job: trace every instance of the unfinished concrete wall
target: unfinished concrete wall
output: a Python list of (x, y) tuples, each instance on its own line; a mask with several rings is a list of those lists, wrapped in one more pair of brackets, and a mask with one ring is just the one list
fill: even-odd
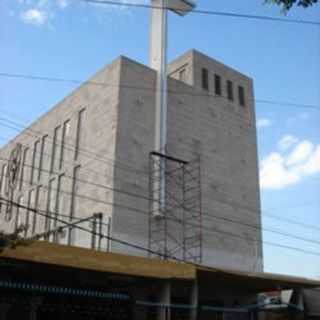
[[(119, 88), (120, 58), (93, 77), (85, 84), (71, 94), (0, 150), (1, 166), (5, 165), (11, 151), (19, 142), (23, 148), (22, 155), (23, 161), (18, 184), (14, 194), (13, 200), (24, 206), (40, 209), (38, 214), (15, 206), (11, 208), (12, 217), (9, 222), (4, 220), (6, 207), (2, 205), (1, 212), (1, 228), (11, 231), (20, 224), (28, 225), (27, 237), (55, 228), (62, 224), (54, 218), (70, 221), (90, 216), (96, 212), (103, 212), (103, 222), (107, 223), (112, 213), (113, 190), (100, 186), (108, 186), (113, 187), (113, 171), (117, 117), (116, 111), (119, 100)], [(93, 241), (92, 236), (89, 232), (77, 230), (66, 232), (56, 237), (50, 235), (50, 241), (54, 241), (64, 244), (74, 244), (86, 247), (91, 247)], [(92, 222), (87, 222), (79, 225), (92, 231)], [(2, 176), (2, 186), (6, 183), (6, 178)], [(45, 216), (46, 212), (40, 210), (48, 211), (51, 218)], [(106, 248), (106, 238), (102, 245)], [(102, 230), (108, 229), (104, 224)], [(1, 196), (6, 196), (2, 191)]]
[[(74, 217), (86, 217), (98, 212), (103, 212), (105, 224), (112, 216), (112, 236), (117, 239), (148, 248), (149, 188), (149, 152), (154, 151), (155, 105), (156, 71), (125, 58), (121, 57), (100, 72), (18, 136), (0, 151), (2, 165), (8, 159), (10, 152), (17, 142), (22, 143), (25, 160), (21, 180), (14, 195), (15, 201), (27, 206), (61, 214), (60, 218), (74, 221)], [(262, 271), (262, 255), (260, 210), (253, 86), (251, 79), (196, 51), (190, 51), (170, 66), (168, 116), (168, 154), (189, 161), (200, 155), (201, 167), (203, 218), (203, 264), (252, 271)], [(12, 230), (22, 223), (30, 225), (27, 236), (57, 227), (59, 222), (44, 216), (13, 207), (12, 218), (8, 223), (4, 221), (6, 207), (2, 207), (1, 224), (6, 230)], [(87, 247), (91, 247), (95, 240), (89, 232), (76, 230), (55, 238), (51, 236), (49, 240)], [(146, 256), (146, 252), (113, 241), (111, 250)], [(243, 102), (241, 106), (238, 88), (243, 88)], [(216, 86), (216, 74), (220, 79), (219, 93)], [(87, 230), (92, 230), (92, 222), (83, 225)], [(232, 100), (230, 96), (230, 82), (232, 82)], [(103, 225), (102, 231), (106, 232), (107, 225)], [(105, 239), (103, 246), (108, 246)]]
[[(147, 247), (148, 231), (148, 221), (149, 203), (148, 198), (149, 176), (148, 172), (149, 168), (149, 152), (154, 149), (154, 124), (155, 118), (154, 114), (155, 98), (154, 94), (156, 78), (156, 73), (149, 68), (128, 59), (123, 59), (121, 67), (120, 90), (120, 101), (118, 115), (118, 125), (116, 151), (116, 159), (118, 164), (115, 170), (115, 188), (124, 190), (132, 195), (117, 193), (114, 194), (114, 202), (120, 205), (114, 207), (114, 213), (112, 223), (112, 233), (115, 238), (119, 238), (134, 244)], [(136, 250), (127, 246), (120, 245), (114, 242), (112, 245), (112, 250), (131, 253), (145, 256), (147, 253), (140, 250)]]
[[(180, 65), (178, 60), (170, 69), (173, 75), (175, 68), (180, 71), (180, 66), (189, 66), (188, 75), (185, 82), (169, 79), (168, 128), (168, 154), (189, 161), (200, 155), (202, 174), (203, 234), (203, 263), (208, 265), (258, 271), (262, 271), (262, 256), (260, 206), (258, 176), (256, 135), (252, 80), (245, 76), (195, 51), (191, 51), (183, 57)], [(136, 170), (128, 171), (116, 168), (115, 185), (134, 194), (148, 196), (148, 182), (147, 177), (149, 152), (153, 150), (154, 136), (154, 95), (149, 89), (155, 87), (155, 72), (145, 67), (128, 60), (122, 64), (121, 82), (124, 86), (120, 93), (119, 120), (117, 138), (116, 156), (119, 162), (130, 163)], [(148, 200), (133, 196), (115, 195), (116, 200), (132, 209), (115, 208), (113, 222), (113, 235), (146, 247), (148, 236)], [(208, 70), (209, 80), (209, 89), (203, 91), (201, 71), (204, 67)], [(221, 96), (214, 95), (214, 74), (221, 76)], [(245, 106), (240, 106), (237, 94), (238, 86), (243, 86), (245, 95)], [(227, 80), (233, 82), (233, 102), (228, 99), (225, 85)], [(113, 249), (136, 254), (144, 254), (138, 250), (117, 246)], [(139, 87), (147, 87), (143, 90), (127, 89), (125, 84), (140, 83)], [(248, 227), (247, 224), (255, 225), (256, 228)], [(193, 83), (192, 87), (184, 82)]]
[[(260, 206), (254, 100), (253, 93), (253, 84), (251, 79), (195, 51), (192, 51), (193, 67), (193, 88), (187, 87), (184, 83), (172, 80), (169, 86), (171, 92), (185, 92), (185, 95), (169, 94), (168, 129), (168, 149), (170, 154), (189, 160), (200, 154), (202, 175), (203, 233), (203, 260), (204, 264), (258, 271), (262, 271), (262, 255)], [(208, 70), (209, 80), (209, 90), (203, 90), (201, 71), (204, 67)], [(227, 98), (226, 80), (233, 81), (233, 101)], [(245, 105), (241, 106), (238, 99), (237, 92), (239, 86), (244, 87), (245, 99)], [(215, 94), (215, 75), (220, 75), (221, 95)], [(246, 224), (257, 226), (255, 228), (246, 226)], [(184, 59), (180, 64), (185, 64)]]

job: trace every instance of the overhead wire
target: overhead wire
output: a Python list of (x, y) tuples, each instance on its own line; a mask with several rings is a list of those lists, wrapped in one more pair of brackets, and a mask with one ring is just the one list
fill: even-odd
[[(102, 188), (130, 196), (150, 201), (151, 200), (149, 197), (142, 195), (137, 194), (123, 190), (117, 189), (110, 186), (107, 186), (102, 184), (91, 182), (87, 180), (83, 179), (73, 179), (75, 178), (64, 173), (64, 177), (81, 182), (92, 185), (96, 187)], [(212, 214), (203, 212), (203, 216), (207, 218), (214, 219), (220, 219), (225, 220), (228, 218), (224, 218), (219, 216), (215, 216)], [(261, 229), (260, 226), (256, 225), (250, 225), (251, 228), (259, 228), (262, 230), (267, 231), (273, 233), (281, 233), (281, 231), (264, 228)], [(42, 169), (38, 168), (28, 165), (25, 166), (38, 170), (40, 169), (42, 172), (51, 173), (49, 170)], [(214, 199), (214, 201), (221, 202), (230, 205), (234, 205), (234, 203), (232, 203), (225, 201), (219, 201), (218, 199)], [(231, 219), (230, 223), (238, 223), (244, 225), (242, 222), (234, 220)], [(300, 237), (295, 236), (293, 236), (299, 239), (303, 241), (308, 241), (311, 239), (307, 239)], [(253, 214), (256, 216), (260, 217), (260, 213), (255, 210), (254, 210)], [(294, 235), (292, 235), (284, 233), (281, 235), (289, 236), (289, 237)], [(9, 159), (6, 159), (2, 158), (2, 161), (6, 161)], [(296, 222), (290, 221), (290, 223), (294, 223), (298, 224)], [(246, 206), (244, 210), (249, 210)], [(253, 211), (251, 207), (249, 211)], [(312, 227), (314, 228), (318, 230), (320, 229), (318, 228)], [(96, 199), (89, 199), (93, 201)], [(100, 199), (96, 201), (100, 202)], [(306, 227), (310, 227), (309, 225), (307, 226), (305, 225)], [(51, 172), (55, 174), (57, 173), (53, 172)], [(237, 208), (239, 204), (237, 204)]]
[[(265, 241), (258, 239), (253, 239), (249, 237), (244, 237), (228, 232), (219, 230), (210, 231), (213, 233), (223, 234), (232, 237), (240, 239), (247, 241), (264, 244), (271, 246), (287, 249), (312, 255), (319, 256), (320, 258), (320, 252), (316, 252), (295, 247), (291, 246), (283, 245), (275, 243), (269, 241)], [(77, 226), (78, 229), (86, 231), (91, 233), (111, 240), (134, 248), (164, 257), (168, 258), (168, 255), (163, 254), (140, 246), (135, 244), (130, 243), (126, 241), (92, 231), (83, 227)], [(47, 216), (52, 219), (52, 216), (44, 213), (48, 213), (48, 211), (35, 209), (30, 207), (24, 206), (13, 201), (5, 199), (0, 196), (0, 200), (30, 211), (43, 216)], [(171, 259), (179, 261), (184, 262), (183, 260), (172, 256), (170, 256)], [(70, 223), (63, 220), (57, 218), (56, 221), (63, 223)]]
[(227, 12), (217, 11), (202, 9), (194, 9), (191, 11), (187, 9), (179, 8), (172, 6), (160, 6), (137, 3), (122, 2), (109, 0), (80, 0), (88, 3), (104, 5), (126, 7), (130, 7), (150, 9), (167, 10), (175, 9), (181, 12), (189, 12), (193, 14), (208, 15), (235, 18), (240, 18), (276, 22), (288, 23), (309, 25), (320, 26), (320, 21), (315, 21), (309, 20), (297, 19), (281, 18), (263, 15), (243, 14), (231, 12)]
[[(85, 231), (97, 236), (98, 236), (123, 245), (134, 248), (141, 251), (158, 255), (163, 257), (168, 258), (168, 255), (163, 254), (149, 249), (133, 243), (129, 242), (101, 233), (94, 231), (78, 225), (77, 229)], [(50, 212), (52, 213), (48, 215), (48, 211), (35, 209), (30, 207), (25, 206), (17, 203), (16, 202), (5, 199), (0, 196), (0, 201), (4, 201), (20, 208), (26, 210), (30, 211), (34, 213), (42, 216), (51, 219), (53, 218), (51, 214), (56, 214), (54, 213), (56, 212)], [(70, 223), (58, 218), (57, 219), (56, 217), (56, 221), (63, 224)], [(173, 256), (170, 256), (170, 259), (175, 260), (180, 262), (184, 261)]]
[[(156, 88), (152, 86), (147, 87), (125, 84), (113, 84), (105, 82), (100, 81), (88, 80), (79, 80), (62, 78), (45, 76), (38, 76), (29, 74), (25, 74), (6, 72), (0, 72), (0, 77), (7, 78), (11, 78), (28, 80), (39, 81), (44, 81), (60, 83), (67, 83), (84, 85), (88, 85), (108, 87), (130, 89), (142, 91), (149, 91), (156, 92)], [(283, 106), (311, 109), (318, 111), (320, 111), (320, 105), (316, 105), (299, 103), (295, 103), (288, 101), (281, 101), (266, 99), (258, 98), (254, 100), (256, 103), (263, 104)], [(173, 90), (169, 88), (167, 90), (168, 94), (184, 96), (203, 97), (224, 98), (228, 100), (225, 96), (213, 94), (208, 92), (194, 92), (177, 90)]]
[[(259, 214), (261, 213), (257, 212), (255, 208), (251, 208), (247, 206), (243, 206), (243, 203), (238, 203), (230, 200), (228, 201), (220, 199), (215, 198), (214, 200), (218, 202), (224, 203), (237, 206), (237, 208), (243, 209), (248, 211), (252, 211), (252, 213), (261, 215)], [(275, 215), (274, 215), (270, 213), (265, 210), (263, 210), (264, 214), (265, 215), (270, 217), (273, 218), (288, 222), (289, 223), (297, 224), (297, 222), (300, 226), (304, 226), (308, 228), (310, 227), (314, 229), (320, 229), (318, 228), (313, 227), (315, 226), (308, 225), (302, 222), (298, 222)], [(92, 172), (95, 174), (100, 174), (95, 171), (89, 168), (83, 168), (83, 170)], [(20, 129), (12, 127), (9, 125), (4, 125), (0, 123), (0, 125), (5, 126), (14, 130), (18, 130)], [(39, 138), (40, 138), (40, 136), (32, 135), (30, 135)], [(46, 156), (51, 158), (51, 155), (47, 154), (46, 155)], [(208, 185), (202, 185), (209, 188), (211, 187)], [(12, 123), (15, 124), (15, 122), (10, 120), (11, 121), (8, 123)], [(42, 137), (46, 133), (41, 132)], [(70, 165), (74, 166), (74, 163), (70, 162)], [(10, 121), (6, 119), (2, 118), (2, 121), (7, 120)], [(143, 190), (144, 192), (148, 192), (147, 190)]]
[[(59, 143), (52, 140), (55, 140), (45, 133), (39, 131), (37, 135), (33, 133), (31, 129), (25, 128), (20, 124), (14, 122), (14, 121), (7, 119), (3, 117), (0, 117), (0, 126), (8, 128), (12, 130), (19, 131), (23, 128), (25, 130), (23, 133), (29, 136), (33, 137), (40, 140), (43, 136), (47, 136), (51, 145), (55, 144), (61, 148), (61, 143), (63, 143), (65, 150), (68, 150), (74, 153), (76, 146), (73, 146), (73, 148), (71, 143), (65, 143), (61, 141)], [(131, 171), (129, 172), (134, 173), (142, 179), (146, 179), (147, 174), (146, 171), (140, 170), (129, 165), (124, 166), (123, 162), (119, 161), (119, 164), (115, 163), (118, 161), (102, 157), (98, 157), (97, 155), (84, 154), (80, 147), (79, 153), (86, 157), (90, 159), (96, 160), (117, 169), (122, 170)], [(85, 170), (92, 172), (96, 174), (100, 174), (100, 173), (90, 168), (85, 168)], [(43, 154), (50, 159), (52, 155), (45, 152)], [(67, 160), (64, 161), (70, 165), (74, 165), (74, 163)], [(23, 145), (32, 150), (34, 150), (28, 145)], [(8, 122), (9, 124), (2, 122)]]
[[(320, 242), (310, 239), (301, 237), (291, 234), (279, 231), (268, 229), (234, 220), (223, 217), (217, 216), (207, 213), (207, 216), (213, 219), (226, 221), (230, 223), (237, 224), (247, 227), (265, 231), (281, 235), (290, 238), (294, 238), (298, 240), (320, 245)], [(74, 196), (83, 199), (108, 205), (109, 206), (113, 206), (119, 208), (124, 209), (149, 216), (150, 213), (146, 211), (140, 209), (122, 205), (114, 202), (108, 202), (103, 200), (90, 197), (83, 195), (81, 195), (74, 193)], [(230, 235), (234, 235), (234, 237), (246, 240), (248, 239), (232, 233), (220, 230), (219, 231), (208, 227), (202, 226), (202, 228), (210, 233), (221, 233)], [(59, 189), (55, 188), (51, 188), (52, 191), (58, 191), (64, 194), (71, 195), (73, 193)], [(188, 222), (187, 224), (194, 227), (200, 227), (200, 225), (193, 224)], [(181, 222), (181, 220), (171, 218), (172, 221), (177, 222)], [(41, 186), (46, 189), (50, 189), (46, 186)], [(255, 242), (255, 240), (251, 239)]]

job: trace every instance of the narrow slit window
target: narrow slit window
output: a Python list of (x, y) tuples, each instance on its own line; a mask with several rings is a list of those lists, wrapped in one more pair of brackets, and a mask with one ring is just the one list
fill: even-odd
[(246, 102), (245, 104), (245, 95), (244, 88), (241, 86), (239, 86), (238, 89), (239, 100), (239, 104), (242, 106), (245, 106)]
[(228, 100), (232, 101), (234, 100), (233, 87), (233, 82), (229, 80), (227, 82), (227, 92)]
[(26, 179), (26, 172), (27, 162), (29, 150), (28, 148), (25, 148), (23, 152), (23, 156), (21, 169), (19, 185), (19, 190), (21, 191), (23, 187), (23, 185)]
[(65, 150), (66, 138), (69, 136), (70, 132), (70, 120), (68, 120), (64, 122), (63, 127), (62, 133), (61, 146), (60, 156), (59, 169), (62, 169), (65, 155)]
[[(47, 210), (48, 214), (45, 219), (45, 231), (47, 232), (51, 230), (51, 226), (53, 225), (52, 221), (53, 217), (53, 214), (55, 210), (55, 192), (54, 187), (55, 179), (50, 179), (52, 180), (49, 180), (47, 196)], [(48, 240), (52, 237), (47, 236), (46, 239), (47, 240)]]
[(59, 150), (58, 146), (61, 141), (61, 136), (60, 138), (61, 132), (61, 126), (57, 126), (54, 130), (53, 142), (52, 147), (51, 161), (51, 165), (50, 172), (53, 173), (55, 172), (56, 168), (56, 160), (59, 159)]
[(39, 169), (39, 164), (38, 160), (40, 159), (40, 147), (39, 149), (40, 144), (40, 140), (38, 140), (34, 143), (34, 147), (32, 161), (31, 169), (30, 182), (31, 186), (34, 183), (35, 179), (36, 176), (37, 178), (37, 173)]
[[(33, 235), (35, 232), (36, 215), (35, 211), (36, 197), (36, 189), (32, 189), (29, 193), (28, 207), (27, 220), (27, 224), (28, 232), (30, 229)], [(32, 226), (31, 224), (32, 222)]]
[(21, 210), (20, 205), (21, 207), (24, 201), (24, 197), (23, 196), (19, 196), (17, 200), (18, 204), (18, 206), (16, 208), (16, 215), (15, 226), (15, 230), (17, 230), (22, 224), (22, 208)]
[[(55, 230), (58, 226), (59, 222), (58, 223), (59, 217), (60, 212), (61, 214), (61, 206), (63, 202), (63, 193), (62, 188), (63, 184), (64, 174), (60, 174), (62, 175), (59, 175), (57, 182), (56, 199), (54, 217), (54, 228)], [(59, 242), (59, 235), (56, 233), (55, 232), (53, 239), (54, 242)]]
[(215, 74), (215, 94), (220, 96), (221, 94), (221, 77), (219, 75)]
[(38, 180), (39, 181), (40, 181), (42, 173), (43, 167), (43, 159), (46, 145), (48, 136), (46, 135), (47, 136), (43, 136), (42, 140), (40, 156), (39, 163)]
[[(70, 221), (73, 221), (75, 214), (76, 210), (78, 209), (77, 204), (76, 198), (78, 189), (78, 182), (80, 170), (80, 166), (76, 166), (73, 170), (72, 188), (71, 193), (70, 212)], [(68, 237), (68, 244), (71, 245), (73, 244), (74, 234), (74, 233), (73, 229), (70, 229)]]
[(76, 144), (75, 149), (74, 160), (78, 160), (80, 149), (80, 147), (82, 143), (83, 131), (82, 133), (84, 119), (85, 111), (85, 109), (81, 109), (78, 114), (78, 118), (76, 136)]
[(203, 89), (208, 91), (209, 89), (209, 74), (208, 69), (204, 68), (202, 68), (202, 87)]
[[(1, 173), (0, 190), (0, 195), (4, 195), (5, 194), (6, 182), (7, 166), (7, 164), (4, 164), (2, 167)], [(3, 210), (1, 209), (5, 207), (5, 204), (0, 202), (0, 212)]]

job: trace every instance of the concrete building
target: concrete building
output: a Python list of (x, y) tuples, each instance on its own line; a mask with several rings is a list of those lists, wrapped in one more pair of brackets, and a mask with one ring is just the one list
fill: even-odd
[[(121, 56), (99, 72), (2, 148), (0, 152), (1, 170), (1, 197), (22, 204), (10, 206), (3, 202), (1, 206), (1, 227), (10, 232), (22, 224), (29, 225), (24, 235), (29, 236), (56, 228), (62, 220), (73, 222), (96, 213), (102, 213), (102, 219), (85, 222), (82, 230), (74, 228), (65, 233), (51, 234), (48, 240), (59, 243), (137, 255), (147, 255), (142, 251), (119, 243), (102, 239), (87, 231), (98, 230), (115, 238), (145, 247), (148, 245), (148, 227), (149, 153), (154, 150), (155, 94), (156, 72), (148, 67)], [(202, 238), (202, 264), (248, 271), (262, 271), (263, 263), (260, 207), (253, 83), (252, 79), (192, 49), (169, 65), (167, 135), (169, 155), (188, 161), (200, 157), (201, 171), (201, 194), (203, 227)], [(9, 189), (7, 172), (9, 155), (19, 142), (22, 146), (21, 163), (18, 180), (14, 189)], [(25, 207), (37, 208), (38, 212), (28, 211)]]

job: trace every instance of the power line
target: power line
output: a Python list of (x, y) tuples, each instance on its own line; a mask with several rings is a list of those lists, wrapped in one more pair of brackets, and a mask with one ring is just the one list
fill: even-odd
[[(297, 225), (318, 230), (320, 230), (320, 229), (315, 227), (311, 225), (306, 224), (302, 222), (299, 222), (281, 217), (270, 213), (265, 210), (263, 210), (264, 214), (265, 215), (275, 219), (278, 219), (284, 221), (288, 223), (297, 224)], [(243, 204), (241, 203), (232, 202), (219, 199), (214, 199), (215, 201), (228, 204), (231, 205), (235, 205), (239, 208), (244, 209), (248, 211), (252, 211), (253, 213), (257, 213), (260, 215), (256, 210), (249, 207), (243, 206)], [(15, 125), (22, 127), (21, 125), (16, 123), (16, 122), (3, 118), (2, 120), (7, 122), (12, 123)], [(83, 170), (93, 172), (94, 174), (98, 174), (97, 172), (91, 169), (87, 168), (83, 168)], [(14, 130), (19, 130), (19, 129), (6, 125), (0, 124), (0, 125), (5, 126)], [(41, 137), (31, 134), (30, 135), (37, 138)], [(50, 158), (51, 158), (51, 154), (44, 154)], [(45, 134), (42, 132), (36, 132), (39, 133), (43, 136)], [(70, 162), (70, 165), (74, 166), (74, 163)], [(143, 171), (143, 175), (147, 175), (147, 173)], [(28, 128), (26, 130), (30, 131), (34, 131)], [(129, 167), (133, 170), (134, 170), (133, 166)], [(136, 172), (140, 174), (141, 177), (140, 170), (139, 172), (138, 171)], [(115, 162), (117, 161), (113, 160), (111, 161)], [(208, 187), (210, 186), (206, 185), (204, 185)], [(128, 166), (127, 164), (124, 165)], [(32, 147), (31, 150), (33, 150)], [(109, 162), (108, 165), (110, 165)]]
[[(202, 215), (206, 217), (211, 219), (220, 220), (258, 230), (272, 233), (281, 235), (287, 237), (293, 238), (298, 240), (320, 245), (320, 242), (307, 238), (306, 238), (289, 233), (260, 226), (260, 225), (251, 224), (228, 218), (214, 215), (208, 212), (202, 212)], [(146, 215), (148, 215), (151, 213), (139, 209), (115, 203), (108, 202), (103, 200), (81, 195), (56, 188), (51, 188), (50, 191), (55, 191), (72, 196), (73, 195), (76, 197), (88, 200), (105, 204), (109, 206), (113, 206), (132, 211)], [(64, 177), (68, 178), (72, 180), (76, 180), (83, 183), (92, 185), (96, 187), (105, 189), (128, 196), (138, 198), (147, 201), (153, 200), (146, 196), (140, 195), (134, 193), (104, 185), (95, 183), (82, 179), (73, 179), (75, 178), (64, 174)], [(0, 158), (1, 161), (8, 161), (8, 159)], [(26, 165), (28, 167), (32, 167), (37, 170), (34, 166)], [(49, 171), (42, 169), (42, 171), (49, 173)], [(46, 189), (49, 189), (49, 187), (41, 185)], [(192, 225), (195, 227), (199, 227), (201, 225)], [(185, 209), (183, 205), (181, 205), (181, 209)], [(175, 222), (181, 222), (178, 218)], [(255, 216), (259, 216), (258, 214)]]
[[(232, 223), (241, 225), (259, 230), (262, 230), (273, 233), (303, 241), (308, 242), (315, 244), (320, 244), (320, 242), (309, 239), (297, 236), (283, 232), (277, 231), (270, 229), (261, 228), (261, 227), (244, 223), (234, 220), (217, 216), (208, 213), (205, 215), (212, 219), (216, 219), (226, 221)], [(108, 202), (103, 200), (97, 199), (83, 195), (75, 194), (73, 196), (88, 200), (96, 202), (105, 204), (111, 206), (117, 207), (145, 215), (149, 215), (149, 213), (145, 211), (136, 208), (130, 207), (115, 203)], [(214, 231), (210, 228), (203, 227), (206, 231), (217, 233), (217, 231)], [(72, 193), (59, 189), (60, 192), (65, 194), (72, 195)], [(248, 239), (237, 235), (234, 236), (247, 240)], [(192, 224), (193, 227), (199, 227), (199, 225)], [(58, 189), (52, 188), (53, 191), (58, 191)], [(175, 222), (181, 222), (178, 218)], [(47, 185), (42, 187), (48, 189)], [(118, 191), (114, 190), (117, 192), (122, 192), (118, 190)], [(146, 198), (143, 199), (146, 200)], [(136, 196), (138, 195), (133, 195)]]
[[(88, 80), (86, 81), (71, 79), (52, 77), (31, 75), (29, 74), (20, 74), (16, 73), (0, 72), (0, 77), (22, 79), (27, 80), (40, 81), (44, 81), (62, 83), (67, 83), (85, 85), (89, 85), (109, 87), (130, 89), (144, 91), (149, 91), (156, 92), (156, 88), (152, 87), (146, 87), (130, 85), (126, 85), (122, 84), (120, 85), (116, 85), (104, 82)], [(309, 109), (320, 111), (320, 106), (318, 105), (296, 103), (285, 101), (279, 101), (267, 99), (255, 99), (255, 103), (272, 105), (293, 107)], [(174, 95), (183, 95), (197, 97), (204, 97), (223, 98), (227, 100), (227, 97), (220, 95), (216, 95), (208, 93), (194, 93), (186, 91), (180, 91), (168, 89), (167, 92)]]
[[(265, 216), (268, 216), (272, 218), (277, 219), (284, 221), (288, 223), (295, 224), (301, 226), (318, 230), (320, 230), (320, 229), (315, 227), (311, 225), (306, 224), (302, 222), (299, 222), (281, 217), (270, 213), (265, 210), (263, 210)], [(239, 208), (244, 209), (247, 211), (252, 211), (256, 216), (256, 214), (260, 215), (261, 214), (255, 210), (257, 209), (253, 209), (249, 207), (245, 206), (244, 207), (242, 203), (232, 202), (219, 199), (213, 199), (217, 202), (225, 203), (231, 205), (235, 205)], [(3, 121), (6, 121), (15, 125), (21, 126), (22, 125), (16, 123), (16, 122), (3, 118)], [(95, 174), (99, 174), (97, 172), (89, 168), (83, 168), (83, 170), (87, 171), (92, 172)], [(147, 173), (145, 172), (144, 171), (141, 177), (141, 171), (137, 172), (135, 173), (139, 174), (140, 178), (143, 178), (144, 174), (146, 177)], [(19, 129), (6, 125), (0, 124), (0, 125), (5, 126), (14, 130), (19, 130)], [(25, 133), (27, 134), (37, 138), (39, 138), (40, 137), (32, 134)], [(46, 155), (50, 158), (51, 158), (51, 154), (44, 154)], [(45, 135), (43, 132), (37, 132), (40, 133), (42, 136)], [(70, 165), (74, 166), (74, 163), (70, 162)], [(134, 169), (131, 165), (131, 170), (134, 171)], [(129, 169), (123, 168), (122, 167), (119, 169), (124, 169), (128, 170)], [(210, 187), (209, 185), (205, 185), (203, 186)], [(30, 129), (25, 129), (28, 130), (33, 131)], [(117, 162), (114, 159), (113, 162)], [(108, 163), (108, 165), (112, 165), (110, 164)], [(127, 166), (129, 165), (124, 164)], [(147, 192), (146, 190), (143, 191)], [(31, 150), (33, 150), (32, 147)]]
[[(306, 250), (299, 248), (290, 246), (282, 245), (276, 243), (264, 241), (257, 239), (253, 239), (249, 237), (247, 238), (227, 232), (219, 230), (211, 230), (211, 233), (219, 233), (223, 234), (240, 239), (257, 243), (265, 244), (276, 247), (292, 250), (300, 252), (311, 255), (320, 256), (320, 252), (317, 252)], [(160, 256), (183, 262), (181, 259), (156, 252), (132, 243), (101, 234), (79, 226), (77, 228), (108, 239), (128, 246)], [(18, 203), (0, 197), (0, 200), (4, 201), (13, 205), (21, 208), (52, 219), (49, 212), (44, 210), (39, 210), (18, 204)], [(59, 222), (64, 223), (70, 223), (60, 219), (55, 219)]]
[[(94, 185), (94, 186), (121, 193), (130, 196), (143, 199), (144, 200), (151, 200), (146, 196), (140, 195), (129, 192), (122, 190), (116, 189), (109, 186), (91, 182), (83, 179), (75, 179), (75, 180), (88, 184)], [(313, 226), (281, 218), (281, 220), (285, 220), (287, 222), (299, 225), (300, 226), (302, 225), (306, 227), (311, 228), (318, 230), (320, 230), (320, 229)], [(260, 217), (260, 213), (255, 210), (250, 209), (246, 207), (239, 207), (247, 210), (252, 211), (253, 214)], [(212, 219), (227, 219), (217, 216), (215, 216), (211, 214), (205, 214), (203, 215), (209, 217)], [(263, 228), (265, 229), (260, 229), (266, 231), (273, 233), (277, 233), (281, 234), (281, 231), (276, 231), (271, 229)], [(221, 202), (230, 205), (235, 205), (235, 204), (230, 202), (225, 201), (221, 201), (217, 199), (214, 199), (214, 201)], [(300, 240), (305, 241), (310, 241), (310, 239), (300, 238), (302, 237), (293, 236), (294, 237)], [(26, 165), (28, 167), (38, 170), (40, 169), (32, 166)], [(66, 175), (64, 176), (73, 180), (75, 178), (70, 176)], [(241, 224), (241, 222), (233, 220), (229, 222), (237, 223)], [(40, 170), (44, 172), (50, 173), (52, 173), (47, 170), (42, 169)], [(261, 227), (252, 225), (250, 227), (255, 228), (259, 228)], [(282, 235), (287, 236), (291, 236), (293, 235), (282, 233)], [(271, 216), (276, 219), (281, 217), (275, 216)], [(6, 161), (9, 159), (3, 159), (2, 160)], [(236, 204), (238, 206), (240, 206), (240, 204)], [(100, 198), (99, 200), (96, 201), (100, 201)], [(94, 199), (91, 200), (94, 201)], [(145, 214), (147, 214), (146, 211)]]
[[(77, 226), (77, 230), (78, 229), (88, 232), (92, 234), (118, 243), (127, 246), (134, 248), (138, 250), (153, 254), (181, 262), (185, 262), (184, 261), (175, 257), (166, 255), (135, 244), (119, 239), (110, 236), (105, 234), (96, 232), (80, 226)], [(25, 206), (19, 204), (13, 201), (10, 201), (0, 197), (0, 201), (4, 201), (25, 210), (27, 210), (39, 215), (46, 217), (50, 219), (53, 219), (50, 212), (43, 210), (39, 210)], [(61, 219), (57, 218), (55, 218), (56, 221), (64, 224), (68, 224), (70, 222), (67, 222)]]
[[(78, 152), (84, 156), (91, 159), (99, 161), (106, 164), (117, 168), (121, 170), (126, 170), (134, 173), (140, 176), (147, 176), (148, 174), (146, 171), (138, 169), (132, 166), (117, 160), (99, 156), (99, 155), (88, 150), (84, 150), (83, 148), (78, 148)], [(21, 129), (26, 130), (22, 133), (38, 139), (44, 137), (42, 136), (47, 136), (49, 140), (52, 140), (51, 142), (49, 141), (52, 145), (54, 144), (59, 145), (59, 139), (55, 143), (53, 140), (49, 135), (40, 131), (35, 131), (16, 122), (2, 117), (0, 117), (0, 121), (9, 123), (9, 125), (7, 124), (0, 123), (0, 125), (16, 131), (20, 132)], [(70, 143), (60, 141), (60, 148), (62, 143), (64, 144), (64, 149), (74, 152), (77, 147)], [(86, 170), (99, 174), (95, 171), (89, 168)], [(44, 154), (51, 158), (53, 156), (44, 152)], [(72, 165), (74, 163), (68, 162)], [(25, 146), (29, 148), (26, 144)]]
[[(195, 9), (190, 12), (191, 13), (195, 14), (221, 16), (224, 17), (239, 18), (261, 20), (273, 22), (277, 22), (288, 23), (309, 25), (320, 26), (320, 22), (316, 21), (295, 19), (281, 18), (274, 17), (262, 15), (242, 14), (230, 12), (226, 12), (216, 11), (201, 9)], [(116, 1), (102, 0), (81, 0), (89, 3), (107, 5), (113, 6), (130, 7), (165, 10), (175, 9), (175, 7), (165, 7), (149, 5), (145, 4), (129, 3), (121, 3)], [(176, 10), (189, 12), (190, 11), (178, 8)]]

